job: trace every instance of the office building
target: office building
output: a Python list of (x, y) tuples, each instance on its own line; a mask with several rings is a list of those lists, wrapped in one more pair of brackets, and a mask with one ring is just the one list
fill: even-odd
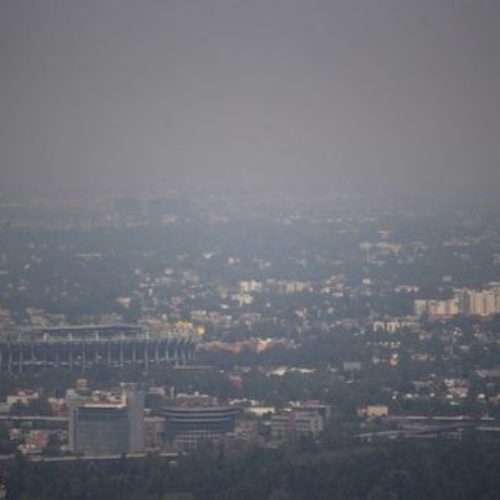
[(188, 407), (190, 406), (171, 406), (164, 409), (165, 421), (165, 434), (168, 441), (180, 448), (191, 448), (195, 447), (202, 441), (209, 441), (220, 438), (226, 434), (234, 432), (236, 416), (238, 412), (236, 408), (224, 406)]
[(76, 400), (72, 405), (70, 402), (69, 417), (69, 449), (75, 453), (87, 456), (117, 455), (125, 453), (136, 453), (144, 450), (144, 393), (134, 384), (123, 384), (121, 401), (99, 402), (83, 402)]

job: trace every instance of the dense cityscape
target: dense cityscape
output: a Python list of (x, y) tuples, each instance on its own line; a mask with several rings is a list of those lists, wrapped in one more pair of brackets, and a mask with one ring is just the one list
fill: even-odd
[[(0, 293), (1, 452), (7, 487), (16, 491), (14, 498), (34, 498), (27, 485), (14, 482), (16, 466), (59, 467), (63, 464), (153, 459), (167, 471), (205, 453), (225, 454), (241, 461), (249, 453), (290, 453), (303, 456), (378, 450), (380, 446), (428, 446), (476, 441), (498, 445), (500, 434), (500, 374), (498, 333), (500, 312), (500, 229), (494, 204), (458, 208), (452, 199), (419, 206), (409, 201), (384, 201), (350, 196), (312, 202), (287, 199), (255, 202), (225, 198), (120, 198), (73, 207), (67, 202), (37, 202), (1, 206)], [(394, 486), (365, 486), (389, 491)]]
[(0, 500), (500, 500), (500, 0), (0, 0)]

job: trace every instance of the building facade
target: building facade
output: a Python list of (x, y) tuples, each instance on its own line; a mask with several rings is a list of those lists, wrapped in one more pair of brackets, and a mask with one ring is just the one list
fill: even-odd
[(144, 392), (135, 384), (122, 384), (122, 401), (118, 403), (105, 402), (99, 403), (75, 401), (75, 403), (70, 405), (69, 414), (69, 447), (72, 452), (86, 456), (120, 455), (126, 453), (136, 453), (144, 451)]
[(165, 435), (168, 442), (175, 445), (180, 448), (191, 448), (195, 447), (202, 441), (217, 439), (228, 433), (233, 433), (235, 429), (235, 422), (238, 411), (236, 408), (224, 406), (191, 407), (175, 406), (164, 408), (165, 422)]

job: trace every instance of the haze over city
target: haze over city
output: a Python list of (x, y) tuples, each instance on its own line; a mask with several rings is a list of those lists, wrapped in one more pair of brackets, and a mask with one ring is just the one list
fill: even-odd
[(307, 193), (423, 191), (431, 189), (458, 190), (463, 196), (496, 191), (499, 184), (500, 76), (500, 5), (497, 1), (324, 0), (253, 0), (134, 1), (130, 0), (1, 0), (0, 5), (0, 191), (5, 198), (99, 192), (112, 189), (131, 194), (150, 189), (160, 193), (172, 188), (242, 189)]
[(0, 500), (485, 500), (500, 496), (500, 0), (0, 0)]

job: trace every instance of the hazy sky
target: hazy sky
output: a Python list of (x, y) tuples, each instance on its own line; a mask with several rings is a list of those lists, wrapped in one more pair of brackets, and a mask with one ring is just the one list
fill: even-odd
[(146, 186), (197, 185), (241, 185), (282, 187), (315, 192), (351, 190), (426, 188), (430, 185), (500, 188), (500, 0), (0, 0), (0, 193), (29, 193), (40, 195), (56, 190), (85, 190), (115, 186), (131, 193)]

